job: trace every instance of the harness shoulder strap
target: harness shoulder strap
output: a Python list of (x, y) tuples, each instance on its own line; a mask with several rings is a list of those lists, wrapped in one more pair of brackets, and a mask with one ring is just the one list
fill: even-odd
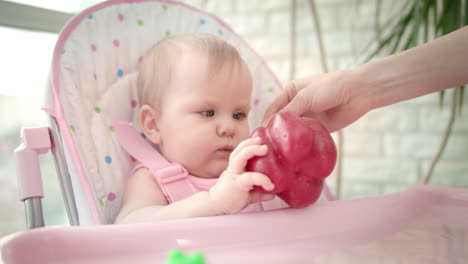
[(197, 192), (191, 183), (187, 178), (189, 173), (180, 164), (168, 162), (157, 150), (152, 147), (150, 143), (143, 138), (133, 126), (125, 122), (114, 122), (118, 140), (121, 146), (127, 153), (147, 167), (154, 176), (169, 203), (181, 200)]

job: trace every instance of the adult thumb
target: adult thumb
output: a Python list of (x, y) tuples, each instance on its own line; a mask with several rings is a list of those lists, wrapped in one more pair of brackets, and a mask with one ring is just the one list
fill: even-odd
[(300, 91), (284, 108), (279, 111), (282, 112), (292, 112), (298, 115), (298, 116), (302, 116), (310, 111), (310, 102), (311, 98), (308, 98), (304, 93)]

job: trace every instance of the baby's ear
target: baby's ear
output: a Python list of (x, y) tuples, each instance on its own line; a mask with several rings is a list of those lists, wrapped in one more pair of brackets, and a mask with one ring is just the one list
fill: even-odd
[(160, 132), (158, 126), (158, 115), (156, 110), (152, 107), (148, 105), (143, 105), (140, 109), (139, 114), (140, 120), (140, 124), (143, 131), (149, 141), (154, 144), (159, 144), (161, 143), (161, 139)]

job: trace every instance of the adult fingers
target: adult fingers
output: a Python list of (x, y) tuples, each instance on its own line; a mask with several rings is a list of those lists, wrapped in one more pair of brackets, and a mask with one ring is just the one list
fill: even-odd
[(274, 185), (271, 181), (269, 177), (261, 173), (257, 172), (247, 172), (242, 174), (237, 178), (237, 179), (243, 190), (248, 191), (255, 185), (263, 187), (265, 190), (269, 191), (274, 189)]
[(291, 103), (301, 90), (307, 86), (315, 77), (310, 77), (308, 78), (296, 79), (289, 82), (286, 86), (284, 90), (270, 105), (265, 112), (264, 117), (262, 122), (262, 126), (266, 126), (266, 125), (273, 115), (284, 110), (282, 109)]
[(293, 98), (295, 94), (291, 95), (289, 90), (285, 90), (277, 97), (274, 100), (268, 107), (264, 115), (262, 123), (262, 126), (266, 126), (271, 118), (285, 106), (290, 102), (291, 98)]
[(276, 195), (272, 194), (266, 194), (256, 190), (253, 191), (249, 192), (249, 196), (248, 203), (250, 204), (260, 202), (269, 201), (274, 199)]
[(291, 100), (291, 102), (286, 105), (280, 112), (292, 112), (302, 117), (305, 113), (306, 114), (312, 110), (311, 107), (312, 97), (310, 96), (302, 90)]

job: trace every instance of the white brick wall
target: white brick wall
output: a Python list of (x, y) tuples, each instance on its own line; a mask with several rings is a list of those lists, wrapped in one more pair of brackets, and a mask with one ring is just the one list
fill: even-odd
[[(342, 198), (349, 198), (383, 194), (397, 191), (416, 182), (427, 169), (430, 161), (440, 143), (442, 134), (448, 121), (450, 92), (445, 96), (445, 105), (442, 112), (439, 107), (438, 94), (433, 94), (372, 111), (364, 117), (344, 130), (345, 135)], [(282, 82), (288, 81), (289, 68), (290, 0), (240, 0), (236, 1), (188, 0), (187, 3), (203, 9), (220, 17), (249, 42), (258, 53), (263, 56)], [(369, 49), (368, 45), (370, 40), (375, 37), (374, 28), (374, 16), (376, 0), (316, 0), (322, 28), (329, 67), (331, 70), (346, 69), (354, 66), (364, 50)], [(451, 186), (468, 187), (468, 104), (465, 103), (463, 115), (457, 118), (449, 143), (440, 163), (435, 169), (432, 183)], [(321, 73), (316, 35), (307, 0), (297, 0), (297, 30), (298, 34), (296, 76), (301, 77)], [(389, 18), (401, 12), (401, 7), (408, 2), (404, 0), (382, 0), (381, 23), (385, 26)], [(465, 102), (468, 102), (468, 90), (465, 94)], [(334, 173), (330, 178), (330, 184), (334, 181)]]

